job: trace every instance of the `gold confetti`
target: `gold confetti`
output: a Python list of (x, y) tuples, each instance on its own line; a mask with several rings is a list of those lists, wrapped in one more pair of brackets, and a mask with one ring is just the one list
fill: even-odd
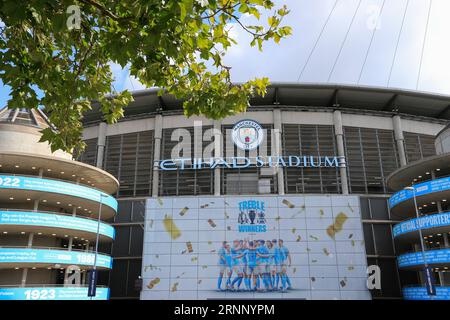
[(202, 265), (202, 269), (206, 269), (207, 267), (207, 265)]
[(212, 245), (212, 241), (208, 241), (208, 245)]
[(302, 236), (298, 235), (296, 241), (296, 242), (300, 242), (301, 241), (301, 237)]
[(341, 287), (345, 287), (346, 285), (346, 281), (342, 280), (340, 282)]
[(355, 244), (355, 240), (351, 240), (351, 244), (354, 248)]
[(354, 212), (353, 208), (352, 207), (348, 201), (348, 206), (352, 213), (353, 212)]
[(354, 270), (354, 266), (348, 266), (348, 270), (350, 271)]
[(191, 260), (191, 262), (194, 262), (198, 260), (198, 258), (196, 257), (192, 257)]
[(324, 216), (324, 210), (322, 209), (320, 209), (320, 215), (321, 217)]
[(152, 218), (151, 220), (150, 220), (148, 225), (150, 229), (152, 229), (154, 221)]
[(291, 209), (295, 207), (295, 205), (290, 202), (286, 199), (283, 199), (282, 202), (284, 204), (289, 208)]
[(174, 240), (180, 237), (181, 235), (181, 233), (179, 229), (175, 224), (171, 216), (165, 215), (163, 222), (166, 232), (168, 232), (173, 240)]
[(310, 238), (312, 238), (312, 239), (317, 241), (318, 239), (319, 241), (319, 238), (315, 236), (311, 235), (310, 234)]
[(296, 228), (292, 228), (291, 232), (294, 234), (295, 234), (296, 230)]
[(201, 209), (209, 207), (209, 204), (203, 204), (205, 205), (201, 205), (200, 208), (203, 208)]
[(323, 248), (323, 251), (326, 256), (329, 256), (330, 254), (330, 252), (326, 249), (328, 248)]
[(148, 269), (153, 270), (160, 270), (162, 269), (158, 267), (151, 264), (150, 265), (144, 266), (144, 271), (145, 273)]
[(182, 276), (186, 273), (184, 271), (182, 274), (177, 276), (176, 279), (182, 278), (180, 277)]
[(211, 219), (208, 219), (208, 222), (211, 227), (215, 228), (216, 226), (215, 222)]
[(352, 232), (351, 235), (350, 233), (348, 237), (350, 240), (353, 236)]
[(334, 224), (330, 225), (327, 229), (327, 233), (330, 237), (334, 239), (335, 238), (335, 234), (341, 231), (343, 227), (343, 225), (348, 218), (346, 214), (342, 212), (340, 212), (335, 219)]
[(279, 221), (281, 218), (279, 215), (274, 219), (277, 221)]
[(292, 215), (291, 218), (294, 218), (298, 215), (302, 213), (305, 209), (305, 205), (302, 205), (299, 211)]
[(189, 253), (192, 253), (193, 251), (192, 243), (189, 241), (187, 243), (186, 241), (186, 246)]
[(184, 207), (179, 213), (180, 216), (184, 216), (185, 214), (189, 209), (188, 207)]
[(158, 202), (160, 206), (163, 206), (163, 202), (161, 198), (157, 198), (157, 202)]
[(178, 282), (175, 282), (172, 287), (171, 290), (171, 292), (173, 292), (177, 291)]
[(154, 279), (150, 281), (150, 282), (147, 286), (148, 289), (151, 289), (160, 282), (160, 278), (154, 278)]

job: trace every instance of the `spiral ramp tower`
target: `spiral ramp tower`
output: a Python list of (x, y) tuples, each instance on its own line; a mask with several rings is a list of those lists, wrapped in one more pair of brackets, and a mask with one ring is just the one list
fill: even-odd
[[(403, 221), (394, 226), (393, 235), (400, 252), (397, 258), (399, 270), (405, 273), (407, 281), (403, 288), (403, 295), (405, 300), (450, 300), (450, 147), (450, 127), (448, 126), (437, 135), (435, 143), (437, 155), (420, 160), (400, 168), (391, 174), (387, 179), (388, 186), (397, 192), (393, 194), (389, 200), (389, 206), (392, 214)], [(435, 285), (435, 294), (431, 294), (427, 287), (426, 277), (424, 271), (425, 267), (429, 267), (432, 272), (432, 281)], [(420, 237), (421, 232), (424, 249), (423, 253)]]
[[(112, 175), (95, 167), (72, 160), (72, 155), (61, 151), (52, 153), (48, 144), (39, 142), (42, 128), (52, 127), (44, 113), (40, 110), (17, 109), (13, 110), (5, 108), (0, 111), (0, 300), (69, 300), (88, 299), (87, 271), (96, 265), (99, 271), (112, 269), (112, 259), (105, 249), (99, 250), (96, 258), (95, 249), (98, 229), (99, 248), (109, 248), (114, 238), (114, 228), (105, 222), (113, 217), (117, 210), (117, 202), (112, 195), (118, 190), (118, 182)], [(109, 299), (109, 288), (98, 286), (95, 299)]]

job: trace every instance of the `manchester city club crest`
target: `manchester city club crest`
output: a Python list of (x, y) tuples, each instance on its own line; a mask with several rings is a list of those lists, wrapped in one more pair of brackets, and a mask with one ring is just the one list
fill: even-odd
[(264, 201), (248, 200), (239, 203), (238, 228), (239, 232), (266, 232), (267, 228), (266, 227), (265, 204)]
[(259, 123), (255, 121), (251, 120), (242, 120), (235, 124), (232, 130), (232, 137), (233, 141), (237, 147), (243, 150), (252, 150), (257, 148), (262, 142), (264, 137), (264, 133), (263, 129)]

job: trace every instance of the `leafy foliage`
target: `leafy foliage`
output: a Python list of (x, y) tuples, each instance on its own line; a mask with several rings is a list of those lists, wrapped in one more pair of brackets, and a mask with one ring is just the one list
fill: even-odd
[[(112, 87), (113, 77), (110, 67), (112, 61), (130, 69), (130, 73), (148, 87), (160, 87), (184, 101), (185, 116), (200, 115), (216, 119), (247, 110), (249, 97), (256, 94), (265, 95), (268, 78), (255, 79), (239, 85), (230, 83), (230, 68), (223, 64), (222, 59), (226, 50), (237, 43), (230, 35), (230, 25), (239, 26), (251, 35), (251, 45), (262, 49), (263, 42), (271, 39), (277, 43), (291, 33), (291, 27), (281, 25), (283, 17), (289, 13), (285, 6), (276, 9), (271, 0), (43, 0), (1, 0), (0, 5), (0, 79), (11, 88), (11, 97), (8, 103), (8, 108), (31, 108), (44, 107), (58, 131), (44, 130), (41, 141), (49, 141), (53, 150), (61, 149), (70, 152), (83, 149), (81, 121), (84, 113), (91, 109), (91, 101), (99, 101), (105, 122), (113, 124), (123, 116), (123, 108), (132, 101), (132, 95), (127, 91), (118, 92)], [(241, 17), (250, 15), (261, 21), (261, 14), (269, 9), (270, 17), (259, 25), (246, 25)], [(208, 63), (214, 67), (207, 68)]]

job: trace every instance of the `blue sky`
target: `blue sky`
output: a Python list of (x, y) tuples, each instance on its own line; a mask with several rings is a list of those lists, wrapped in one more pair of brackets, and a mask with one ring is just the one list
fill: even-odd
[[(292, 11), (285, 19), (285, 23), (293, 27), (294, 34), (277, 45), (273, 43), (265, 44), (263, 53), (249, 46), (249, 36), (236, 25), (232, 26), (232, 33), (239, 43), (228, 52), (225, 58), (226, 64), (232, 67), (232, 79), (241, 82), (257, 76), (268, 76), (272, 82), (301, 82), (338, 83), (401, 88), (446, 94), (450, 94), (450, 14), (450, 0), (337, 0), (276, 0), (277, 5), (287, 4)], [(112, 64), (116, 90), (126, 89), (135, 90), (144, 88), (137, 79), (131, 78), (126, 70), (122, 70), (119, 66)], [(0, 106), (4, 106), (8, 97), (8, 88), (0, 84)], [(251, 22), (252, 18), (243, 16), (242, 18)]]

